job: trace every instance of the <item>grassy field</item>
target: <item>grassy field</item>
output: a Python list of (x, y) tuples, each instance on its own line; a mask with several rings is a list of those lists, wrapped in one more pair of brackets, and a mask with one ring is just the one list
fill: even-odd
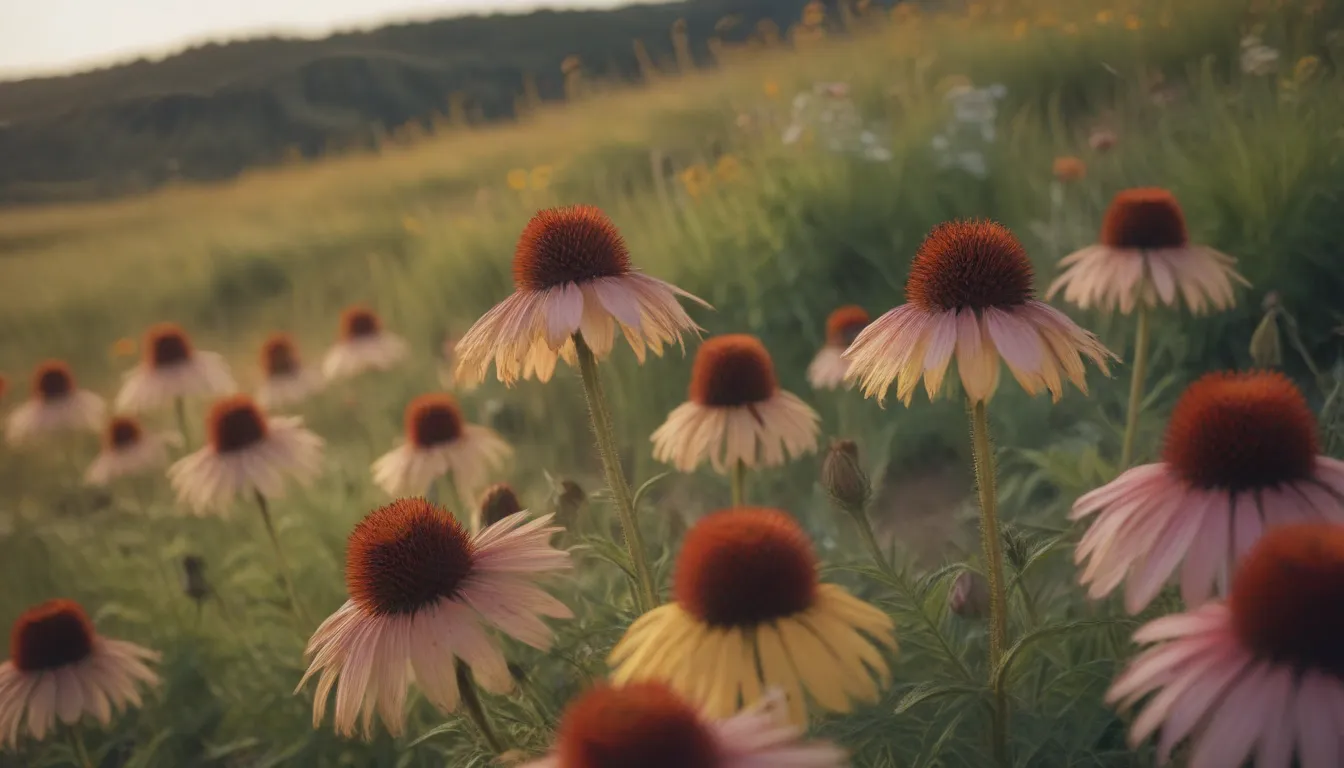
[[(1159, 313), (1149, 398), (1139, 432), (1140, 459), (1156, 455), (1165, 412), (1183, 384), (1204, 370), (1249, 366), (1249, 341), (1270, 291), (1293, 316), (1318, 377), (1286, 338), (1284, 367), (1322, 407), (1344, 312), (1341, 137), (1344, 12), (1331, 3), (1050, 3), (1044, 0), (855, 19), (853, 39), (815, 39), (795, 50), (728, 50), (722, 70), (665, 77), (640, 90), (604, 89), (511, 126), (446, 130), (367, 154), (252, 172), (224, 186), (171, 188), (143, 197), (96, 204), (0, 210), (0, 370), (10, 378), (6, 409), (24, 399), (28, 370), (45, 357), (69, 360), (80, 383), (111, 396), (148, 324), (173, 320), (229, 359), (246, 389), (257, 383), (256, 349), (270, 331), (291, 331), (313, 363), (334, 339), (341, 308), (365, 301), (413, 345), (405, 368), (335, 386), (302, 408), (307, 423), (328, 441), (325, 475), (273, 504), (281, 537), (309, 611), (324, 617), (342, 603), (344, 541), (354, 523), (387, 499), (370, 483), (369, 463), (394, 445), (409, 398), (440, 388), (441, 347), (512, 290), (509, 263), (516, 237), (535, 208), (582, 201), (603, 207), (623, 231), (639, 268), (707, 299), (716, 310), (693, 312), (708, 333), (753, 332), (771, 349), (782, 383), (823, 414), (823, 435), (856, 438), (879, 488), (874, 521), (908, 568), (892, 578), (869, 568), (850, 522), (830, 509), (812, 457), (753, 478), (752, 499), (789, 510), (807, 524), (833, 578), (891, 612), (904, 648), (883, 703), (816, 726), (854, 751), (856, 766), (989, 766), (983, 673), (984, 624), (948, 613), (947, 582), (976, 553), (975, 502), (963, 405), (954, 399), (882, 409), (852, 392), (812, 393), (802, 376), (834, 307), (854, 302), (877, 314), (901, 303), (909, 258), (932, 225), (956, 217), (992, 217), (1015, 230), (1034, 258), (1041, 293), (1061, 256), (1093, 241), (1110, 195), (1128, 186), (1168, 186), (1183, 201), (1193, 237), (1234, 255), (1250, 283), (1234, 311), (1204, 319)], [(483, 766), (491, 757), (470, 724), (416, 704), (408, 738), (352, 742), (311, 726), (311, 688), (294, 695), (311, 629), (292, 618), (260, 520), (244, 504), (229, 518), (184, 517), (159, 479), (88, 490), (77, 481), (97, 448), (93, 438), (37, 450), (0, 450), (0, 622), (51, 596), (80, 599), (103, 633), (162, 650), (164, 686), (140, 710), (84, 737), (105, 766)], [(1109, 381), (1090, 371), (1091, 397), (1072, 391), (1057, 405), (1005, 385), (992, 404), (1011, 566), (1022, 570), (1037, 605), (1012, 617), (1018, 635), (1036, 631), (1015, 672), (1012, 740), (1018, 766), (1149, 765), (1152, 755), (1125, 749), (1122, 720), (1100, 698), (1124, 658), (1133, 623), (1118, 607), (1084, 601), (1066, 547), (1077, 538), (1063, 517), (1074, 497), (1114, 476), (1129, 375), (1125, 366)], [(495, 427), (518, 451), (503, 479), (536, 511), (554, 507), (561, 477), (587, 488), (586, 532), (611, 528), (577, 375), (563, 366), (554, 381), (459, 393), (469, 418)], [(585, 548), (573, 584), (557, 589), (579, 619), (555, 623), (561, 638), (552, 654), (510, 647), (542, 701), (493, 697), (487, 703), (511, 745), (539, 754), (564, 700), (605, 671), (602, 659), (634, 614), (614, 567)], [(684, 397), (693, 349), (639, 366), (621, 347), (603, 367), (620, 438), (636, 486), (667, 469), (653, 462), (647, 437)], [(729, 502), (727, 481), (707, 472), (666, 477), (651, 488), (640, 514), (664, 576), (686, 523)], [(944, 95), (963, 84), (1003, 86), (992, 115), (958, 123)], [(0, 754), (0, 766), (71, 765), (71, 749), (60, 739)], [(825, 121), (795, 114), (795, 93), (823, 102), (819, 83), (845, 83), (844, 117)], [(217, 597), (199, 606), (182, 593), (180, 560), (199, 555)], [(1073, 313), (1124, 358), (1131, 329), (1126, 319)], [(1272, 72), (1246, 62), (1243, 37), (1254, 34), (1279, 54)], [(1051, 169), (1061, 155), (1081, 158), (1086, 177), (1060, 182)], [(199, 445), (205, 403), (191, 404), (188, 440)], [(1088, 145), (1101, 129), (1118, 139), (1104, 152)], [(958, 153), (971, 171), (939, 162)]]

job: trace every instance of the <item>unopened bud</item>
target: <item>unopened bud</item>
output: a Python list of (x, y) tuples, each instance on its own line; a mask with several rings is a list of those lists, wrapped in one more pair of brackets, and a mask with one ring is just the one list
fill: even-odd
[(211, 588), (205, 576), (205, 563), (202, 558), (194, 555), (188, 555), (183, 557), (181, 564), (183, 569), (182, 586), (184, 594), (197, 603), (203, 602), (211, 593)]
[(559, 491), (555, 500), (555, 513), (558, 519), (564, 523), (572, 522), (586, 502), (587, 496), (584, 490), (576, 482), (567, 479), (561, 481)]
[(983, 617), (989, 608), (989, 597), (987, 583), (981, 575), (969, 570), (963, 570), (958, 574), (949, 591), (947, 599), (949, 611), (964, 618), (975, 619)]
[(499, 483), (488, 488), (483, 494), (479, 502), (480, 520), (482, 528), (488, 527), (512, 515), (522, 511), (523, 507), (513, 489), (506, 483)]
[(867, 506), (871, 493), (869, 480), (860, 463), (857, 445), (852, 439), (834, 440), (822, 462), (821, 479), (823, 486), (838, 505), (848, 512), (860, 512)]
[(1282, 354), (1280, 333), (1277, 320), (1278, 310), (1270, 310), (1264, 316), (1251, 337), (1249, 350), (1253, 361), (1256, 366), (1262, 368), (1274, 368), (1282, 365)]

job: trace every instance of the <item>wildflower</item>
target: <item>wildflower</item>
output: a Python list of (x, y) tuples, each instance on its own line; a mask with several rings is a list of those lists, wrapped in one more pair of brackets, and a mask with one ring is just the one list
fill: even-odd
[(852, 700), (877, 701), (879, 686), (889, 684), (888, 667), (875, 643), (895, 649), (892, 621), (887, 615), (854, 597), (837, 585), (819, 583), (815, 555), (806, 534), (788, 514), (774, 509), (741, 507), (713, 513), (699, 520), (686, 535), (676, 565), (673, 590), (675, 601), (651, 610), (635, 621), (612, 652), (613, 682), (618, 685), (638, 680), (663, 680), (711, 717), (726, 717), (760, 698), (763, 689), (777, 685), (787, 694), (791, 720), (797, 725), (805, 722), (804, 688), (822, 709), (849, 712)]
[(1012, 35), (1013, 39), (1020, 40), (1026, 37), (1029, 31), (1031, 26), (1029, 21), (1025, 19), (1019, 19), (1014, 24), (1012, 31)]
[(1248, 35), (1242, 39), (1241, 44), (1240, 66), (1243, 73), (1258, 76), (1270, 75), (1277, 71), (1280, 54), (1278, 50), (1264, 44), (1258, 36)]
[(729, 154), (724, 154), (717, 162), (714, 169), (714, 176), (717, 181), (724, 183), (730, 183), (735, 181), (741, 176), (742, 170), (742, 166), (740, 161), (736, 156)]
[(1086, 163), (1079, 158), (1071, 156), (1063, 156), (1055, 158), (1052, 167), (1052, 171), (1056, 180), (1062, 183), (1071, 183), (1081, 181), (1086, 177), (1087, 169)]
[(510, 189), (517, 191), (526, 191), (529, 184), (530, 176), (527, 169), (517, 168), (509, 171), (506, 176), (506, 182)]
[(1124, 26), (1126, 30), (1133, 31), (1137, 31), (1141, 29), (1143, 25), (1142, 19), (1134, 14), (1127, 14), (1124, 20)]
[(897, 396), (908, 405), (922, 375), (930, 399), (938, 393), (954, 353), (962, 386), (972, 403), (988, 401), (997, 387), (1001, 357), (1024, 390), (1033, 395), (1047, 388), (1056, 400), (1062, 395), (1062, 376), (1086, 393), (1082, 354), (1107, 373), (1107, 358), (1113, 356), (1094, 335), (1078, 327), (1066, 315), (1033, 298), (1033, 269), (1024, 248), (1009, 230), (993, 222), (959, 221), (940, 224), (929, 234), (915, 256), (906, 286), (907, 303), (883, 315), (864, 329), (843, 356), (851, 363), (845, 380), (861, 382), (865, 395), (883, 399), (892, 382), (898, 383)]
[(426, 493), (437, 478), (451, 473), (468, 505), (481, 488), (489, 471), (498, 467), (512, 452), (511, 448), (494, 430), (465, 422), (456, 400), (449, 394), (427, 394), (413, 399), (405, 411), (405, 442), (374, 462), (372, 469), (375, 483), (389, 495), (398, 496)]
[(168, 439), (160, 435), (146, 432), (133, 416), (116, 416), (109, 421), (104, 431), (103, 448), (85, 473), (85, 482), (94, 485), (106, 485), (117, 478), (144, 474), (165, 467), (169, 461), (167, 449)]
[(112, 358), (133, 357), (137, 352), (136, 342), (133, 338), (123, 337), (116, 340), (110, 350)]
[(323, 360), (322, 373), (329, 380), (352, 377), (372, 370), (387, 371), (404, 361), (408, 353), (407, 344), (401, 337), (386, 330), (379, 316), (371, 309), (362, 305), (356, 305), (343, 310), (340, 321), (339, 339), (329, 350)]
[(665, 344), (682, 344), (682, 332), (700, 330), (676, 301), (682, 296), (708, 307), (703, 301), (663, 281), (643, 275), (633, 269), (626, 245), (615, 227), (601, 210), (590, 205), (542, 210), (529, 221), (517, 245), (513, 261), (515, 293), (482, 316), (457, 344), (457, 379), (478, 382), (483, 380), (493, 360), (499, 380), (509, 383), (535, 375), (541, 381), (549, 380), (559, 357), (573, 364), (576, 359), (576, 340), (581, 338), (599, 360), (611, 353), (617, 324), (641, 363), (647, 347), (659, 356)]
[(195, 349), (191, 339), (183, 329), (171, 323), (161, 323), (148, 328), (144, 337), (141, 362), (125, 374), (123, 384), (115, 402), (117, 410), (133, 414), (151, 411), (187, 397), (199, 396), (212, 397), (233, 393), (237, 387), (223, 357), (216, 353)]
[(30, 397), (10, 413), (6, 422), (6, 439), (9, 444), (18, 445), (61, 432), (82, 431), (97, 431), (103, 422), (106, 405), (101, 397), (86, 390), (78, 389), (70, 368), (64, 361), (48, 360), (38, 365), (33, 372)]
[(550, 165), (541, 165), (532, 169), (529, 178), (529, 184), (532, 190), (541, 191), (549, 187), (554, 171), (554, 167)]
[(822, 485), (835, 502), (845, 511), (856, 515), (863, 514), (871, 495), (871, 486), (870, 481), (860, 462), (857, 444), (852, 440), (845, 439), (833, 441), (822, 463), (821, 476)]
[(1092, 598), (1102, 598), (1126, 580), (1125, 606), (1132, 614), (1144, 609), (1182, 562), (1180, 584), (1184, 602), (1191, 607), (1209, 598), (1218, 577), (1220, 592), (1225, 592), (1227, 574), (1267, 528), (1289, 522), (1326, 519), (1344, 523), (1344, 462), (1318, 454), (1316, 422), (1303, 396), (1287, 378), (1277, 372), (1211, 373), (1194, 382), (1181, 396), (1168, 422), (1162, 462), (1132, 468), (1110, 483), (1079, 498), (1072, 509), (1071, 520), (1097, 515), (1076, 549), (1075, 562), (1089, 561), (1080, 578)]
[(1098, 11), (1095, 17), (1096, 22), (1101, 25), (1107, 25), (1113, 22), (1115, 17), (1115, 14), (1113, 10), (1106, 9)]
[(57, 730), (57, 720), (73, 727), (86, 715), (92, 715), (104, 728), (110, 724), (114, 713), (141, 705), (141, 685), (158, 685), (159, 679), (145, 662), (158, 661), (159, 654), (128, 642), (98, 636), (84, 609), (74, 601), (58, 598), (23, 611), (13, 627), (10, 659), (0, 665), (0, 735), (12, 749), (18, 745), (21, 726), (26, 721), (28, 734), (39, 742)]
[(1261, 538), (1237, 567), (1229, 598), (1150, 622), (1135, 632), (1134, 642), (1153, 645), (1134, 660), (1108, 691), (1107, 701), (1127, 709), (1154, 693), (1132, 724), (1129, 741), (1136, 747), (1160, 729), (1158, 762), (1167, 763), (1175, 746), (1188, 739), (1192, 749), (1190, 766), (1235, 766), (1251, 760), (1259, 767), (1336, 768), (1344, 759), (1344, 654), (1338, 640), (1344, 632), (1344, 615), (1335, 608), (1344, 603), (1344, 528), (1321, 522), (1280, 527)]
[(523, 510), (523, 507), (512, 487), (505, 483), (498, 483), (486, 489), (481, 496), (477, 506), (479, 515), (477, 528), (488, 527)]
[(869, 322), (870, 318), (866, 310), (859, 306), (849, 305), (835, 309), (827, 319), (825, 343), (809, 365), (807, 372), (807, 380), (816, 389), (834, 390), (842, 385), (849, 365), (843, 356), (845, 350)]
[(780, 93), (780, 87), (778, 82), (774, 80), (767, 80), (763, 85), (763, 91), (766, 96), (772, 99), (778, 97)]
[(674, 465), (680, 471), (691, 472), (706, 458), (716, 472), (725, 473), (740, 462), (746, 467), (775, 466), (804, 453), (816, 451), (819, 416), (808, 405), (794, 395), (779, 388), (771, 356), (757, 338), (748, 335), (730, 334), (710, 338), (699, 347), (692, 372), (688, 401), (677, 407), (652, 435), (655, 459)]
[(1179, 292), (1192, 314), (1203, 314), (1210, 305), (1222, 312), (1235, 304), (1233, 283), (1248, 284), (1233, 268), (1236, 260), (1209, 247), (1190, 243), (1181, 206), (1169, 191), (1157, 188), (1138, 188), (1118, 192), (1106, 213), (1099, 242), (1064, 258), (1060, 263), (1065, 269), (1048, 288), (1047, 300), (1063, 289), (1065, 299), (1085, 310), (1094, 305), (1108, 311), (1118, 306), (1121, 314), (1130, 314), (1140, 302), (1150, 307), (1159, 302), (1174, 306)]
[(320, 373), (302, 364), (296, 344), (288, 334), (276, 333), (268, 337), (262, 344), (260, 362), (264, 379), (257, 391), (257, 402), (266, 409), (276, 409), (298, 404), (323, 388), (325, 381)]
[(1321, 66), (1321, 60), (1318, 56), (1312, 55), (1308, 55), (1300, 58), (1295, 64), (1293, 74), (1293, 81), (1298, 84), (1305, 83), (1311, 80), (1320, 72)]
[(1094, 129), (1089, 135), (1088, 140), (1089, 147), (1095, 151), (1100, 152), (1106, 152), (1113, 148), (1118, 142), (1118, 137), (1113, 131), (1103, 128)]
[(406, 215), (401, 218), (401, 223), (404, 231), (411, 235), (419, 236), (424, 233), (424, 227), (422, 222), (416, 217), (410, 215)]
[(690, 703), (660, 683), (637, 683), (620, 687), (598, 686), (581, 695), (566, 708), (552, 753), (545, 758), (525, 764), (522, 768), (626, 768), (632, 766), (667, 766), (707, 768), (756, 768), (760, 766), (788, 766), (792, 768), (840, 768), (849, 764), (845, 752), (825, 742), (804, 742), (802, 732), (780, 717), (778, 697), (768, 696), (750, 709), (720, 721), (706, 722)]
[(405, 704), (412, 679), (433, 705), (446, 714), (458, 708), (460, 690), (454, 660), (469, 666), (476, 683), (492, 693), (509, 693), (514, 684), (498, 642), (485, 632), (487, 625), (540, 650), (548, 649), (554, 637), (541, 618), (572, 618), (570, 610), (533, 583), (539, 577), (570, 568), (570, 553), (552, 548), (547, 541), (560, 529), (548, 526), (550, 515), (528, 521), (526, 513), (518, 513), (472, 536), (450, 513), (420, 498), (399, 499), (370, 513), (354, 529), (348, 540), (345, 575), (349, 599), (315, 631), (305, 652), (312, 662), (295, 692), (316, 674), (319, 678), (314, 703), (314, 728), (322, 723), (331, 691), (336, 688), (335, 729), (342, 735), (353, 735), (359, 719), (366, 737), (371, 736), (375, 712), (394, 736), (403, 733)]
[(248, 396), (239, 394), (219, 399), (212, 406), (207, 417), (207, 440), (204, 447), (174, 463), (168, 470), (170, 481), (180, 500), (188, 504), (197, 515), (212, 510), (222, 511), (239, 495), (250, 491), (267, 498), (281, 496), (287, 476), (307, 485), (321, 470), (323, 442), (321, 438), (304, 428), (301, 417), (268, 417)]

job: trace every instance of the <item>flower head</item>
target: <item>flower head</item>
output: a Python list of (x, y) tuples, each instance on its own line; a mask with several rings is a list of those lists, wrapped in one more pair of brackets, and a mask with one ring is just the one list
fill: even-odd
[(329, 380), (349, 378), (371, 371), (388, 371), (403, 362), (408, 353), (408, 345), (401, 337), (385, 329), (382, 320), (376, 312), (364, 305), (355, 305), (344, 309), (340, 317), (337, 342), (327, 351), (322, 363), (322, 373)]
[(528, 764), (523, 768), (687, 768), (745, 768), (786, 765), (795, 768), (837, 768), (848, 763), (844, 752), (827, 743), (803, 742), (799, 731), (779, 718), (775, 699), (769, 698), (724, 721), (709, 722), (673, 690), (659, 683), (635, 683), (619, 687), (600, 685), (582, 694), (567, 707), (560, 725), (554, 750), (548, 758)]
[(18, 445), (62, 432), (99, 430), (104, 418), (105, 404), (102, 398), (91, 392), (79, 389), (69, 365), (61, 360), (45, 360), (35, 368), (31, 378), (30, 397), (8, 416), (6, 424), (6, 439), (12, 445)]
[(512, 487), (505, 483), (498, 483), (486, 489), (481, 496), (478, 506), (480, 518), (480, 527), (487, 527), (523, 510), (523, 507)]
[(102, 449), (85, 474), (85, 482), (95, 485), (104, 485), (119, 477), (137, 475), (159, 470), (168, 464), (167, 439), (160, 435), (146, 432), (138, 420), (130, 416), (115, 416), (109, 420), (104, 430)]
[(1097, 515), (1077, 547), (1076, 562), (1089, 561), (1080, 578), (1094, 598), (1102, 597), (1126, 580), (1126, 607), (1136, 614), (1153, 599), (1182, 561), (1181, 588), (1186, 605), (1196, 606), (1210, 596), (1216, 579), (1225, 593), (1227, 574), (1267, 529), (1284, 523), (1323, 519), (1344, 522), (1344, 462), (1317, 455), (1316, 422), (1302, 395), (1288, 379), (1274, 372), (1212, 373), (1193, 383), (1180, 398), (1168, 422), (1162, 462), (1132, 468), (1111, 483), (1078, 499), (1071, 516), (1076, 519)]
[(402, 444), (374, 462), (372, 469), (375, 482), (391, 496), (426, 493), (433, 481), (447, 474), (452, 474), (467, 507), (471, 509), (489, 473), (501, 466), (512, 452), (511, 447), (492, 429), (466, 422), (455, 398), (443, 393), (421, 395), (410, 402), (404, 412), (405, 438)]
[(26, 713), (27, 733), (38, 742), (56, 730), (57, 721), (74, 726), (86, 715), (93, 715), (103, 727), (110, 724), (113, 713), (141, 703), (139, 687), (158, 684), (158, 678), (145, 663), (159, 658), (156, 653), (127, 642), (100, 637), (82, 607), (72, 600), (55, 599), (33, 607), (21, 614), (12, 629), (10, 659), (0, 664), (0, 736), (12, 747), (17, 747)]
[(826, 326), (826, 341), (809, 366), (807, 376), (809, 383), (816, 389), (835, 389), (843, 384), (849, 364), (843, 357), (843, 352), (869, 323), (869, 313), (860, 306), (848, 305), (836, 309), (828, 316)]
[(724, 472), (741, 462), (748, 467), (781, 465), (787, 459), (815, 450), (819, 416), (796, 396), (779, 388), (772, 359), (757, 337), (741, 334), (728, 334), (707, 339), (699, 348), (692, 371), (688, 401), (672, 411), (666, 422), (653, 433), (655, 458), (688, 473), (706, 459), (716, 471)]
[(1192, 747), (1191, 766), (1242, 766), (1250, 757), (1258, 767), (1299, 765), (1303, 768), (1334, 768), (1344, 759), (1344, 654), (1338, 641), (1344, 630), (1344, 614), (1330, 608), (1344, 602), (1344, 527), (1320, 522), (1285, 525), (1265, 534), (1246, 554), (1237, 569), (1227, 602), (1211, 602), (1185, 613), (1164, 617), (1141, 627), (1134, 641), (1154, 645), (1136, 658), (1109, 690), (1107, 700), (1127, 708), (1155, 693), (1131, 726), (1130, 741), (1136, 747), (1160, 728), (1159, 760), (1165, 764), (1177, 744), (1189, 738)]
[(573, 363), (576, 348), (572, 339), (577, 333), (599, 359), (610, 353), (618, 325), (642, 363), (646, 348), (660, 356), (664, 344), (682, 343), (682, 333), (699, 330), (678, 303), (678, 296), (705, 303), (665, 282), (642, 275), (633, 269), (628, 249), (613, 222), (599, 209), (589, 205), (540, 210), (526, 225), (516, 247), (513, 262), (515, 293), (483, 316), (458, 342), (458, 379), (481, 382), (493, 360), (500, 380), (508, 383), (533, 376), (548, 381), (560, 356)]
[(221, 355), (196, 349), (190, 337), (181, 327), (171, 323), (159, 323), (145, 331), (140, 364), (125, 374), (123, 384), (116, 400), (116, 409), (130, 413), (143, 413), (164, 407), (186, 397), (225, 395), (234, 391), (236, 386), (226, 362)]
[(486, 633), (484, 624), (544, 651), (553, 638), (541, 617), (570, 618), (569, 609), (532, 583), (535, 578), (570, 567), (569, 553), (550, 548), (547, 540), (560, 529), (548, 527), (549, 515), (529, 522), (525, 513), (515, 514), (473, 536), (449, 513), (421, 498), (400, 499), (371, 513), (355, 527), (348, 542), (345, 577), (350, 599), (317, 629), (306, 651), (312, 662), (299, 687), (315, 674), (320, 676), (314, 704), (314, 727), (323, 721), (329, 695), (336, 687), (335, 726), (340, 734), (351, 735), (361, 719), (365, 736), (371, 735), (375, 713), (393, 735), (404, 731), (404, 706), (413, 679), (427, 699), (443, 712), (454, 711), (460, 696), (453, 660), (460, 659), (485, 689), (499, 694), (511, 690), (513, 681), (497, 642)]
[(916, 253), (906, 285), (907, 303), (883, 315), (864, 329), (843, 356), (851, 363), (845, 379), (861, 383), (865, 395), (883, 399), (892, 383), (897, 383), (897, 396), (908, 405), (921, 378), (931, 399), (939, 392), (954, 354), (961, 382), (970, 401), (988, 401), (997, 387), (1000, 357), (1029, 395), (1048, 389), (1056, 400), (1061, 396), (1065, 377), (1086, 393), (1084, 355), (1107, 373), (1107, 359), (1115, 357), (1090, 333), (1078, 327), (1067, 316), (1033, 298), (1033, 270), (1024, 248), (1010, 231), (996, 223), (980, 221), (956, 221), (934, 227)]
[(1210, 305), (1221, 311), (1235, 304), (1233, 283), (1248, 284), (1233, 268), (1236, 260), (1210, 248), (1190, 243), (1183, 211), (1173, 194), (1161, 188), (1139, 188), (1118, 192), (1105, 214), (1099, 242), (1065, 257), (1059, 264), (1066, 268), (1049, 287), (1047, 298), (1063, 290), (1065, 299), (1085, 309), (1094, 305), (1109, 311), (1117, 306), (1126, 315), (1142, 302), (1148, 306), (1175, 304), (1179, 293), (1191, 313), (1203, 314)]
[(1087, 169), (1086, 163), (1078, 157), (1070, 156), (1055, 157), (1052, 167), (1052, 172), (1055, 179), (1063, 183), (1071, 183), (1081, 181), (1086, 177)]
[(648, 612), (632, 625), (611, 655), (615, 683), (651, 679), (664, 680), (711, 716), (726, 716), (759, 699), (764, 687), (779, 686), (787, 693), (793, 721), (801, 723), (805, 716), (804, 687), (823, 709), (849, 712), (852, 700), (875, 701), (879, 691), (875, 675), (885, 684), (889, 673), (876, 643), (895, 648), (891, 620), (883, 613), (849, 595), (842, 588), (819, 582), (816, 558), (807, 535), (789, 515), (776, 509), (737, 508), (706, 515), (689, 530), (676, 563), (673, 593), (676, 601)]
[(321, 389), (326, 382), (319, 373), (303, 364), (297, 345), (291, 336), (285, 333), (274, 333), (266, 338), (261, 347), (259, 363), (264, 378), (257, 391), (257, 402), (267, 408), (281, 408), (299, 403)]

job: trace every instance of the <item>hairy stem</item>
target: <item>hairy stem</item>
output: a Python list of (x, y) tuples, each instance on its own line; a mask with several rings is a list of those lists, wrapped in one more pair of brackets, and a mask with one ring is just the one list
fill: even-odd
[[(1007, 644), (1007, 603), (1005, 590), (1002, 545), (997, 514), (996, 471), (993, 445), (990, 437), (986, 402), (980, 401), (971, 405), (971, 431), (975, 473), (981, 510), (981, 530), (984, 564), (990, 597), (989, 638), (989, 672), (991, 681), (1005, 677), (996, 675)], [(992, 746), (996, 761), (1003, 766), (1009, 766), (1007, 740), (1008, 702), (1004, 685), (994, 684), (993, 699)]]
[(502, 755), (505, 751), (503, 744), (494, 731), (478, 693), (474, 681), (465, 664), (460, 660), (455, 660), (455, 674), (463, 705), (469, 717), (481, 733), (488, 746), (495, 755)]
[(643, 542), (637, 524), (632, 494), (623, 473), (611, 418), (598, 373), (596, 358), (579, 333), (572, 336), (576, 347), (580, 372), (598, 449), (610, 491), (615, 501), (627, 549), (638, 584), (636, 602), (642, 614), (658, 605), (657, 593)]
[(1149, 324), (1148, 309), (1145, 303), (1140, 301), (1137, 311), (1137, 323), (1135, 343), (1135, 352), (1129, 398), (1119, 471), (1123, 472), (1129, 468), (1134, 457), (1134, 449), (1144, 390), (1144, 382), (1146, 375), (1149, 340)]

